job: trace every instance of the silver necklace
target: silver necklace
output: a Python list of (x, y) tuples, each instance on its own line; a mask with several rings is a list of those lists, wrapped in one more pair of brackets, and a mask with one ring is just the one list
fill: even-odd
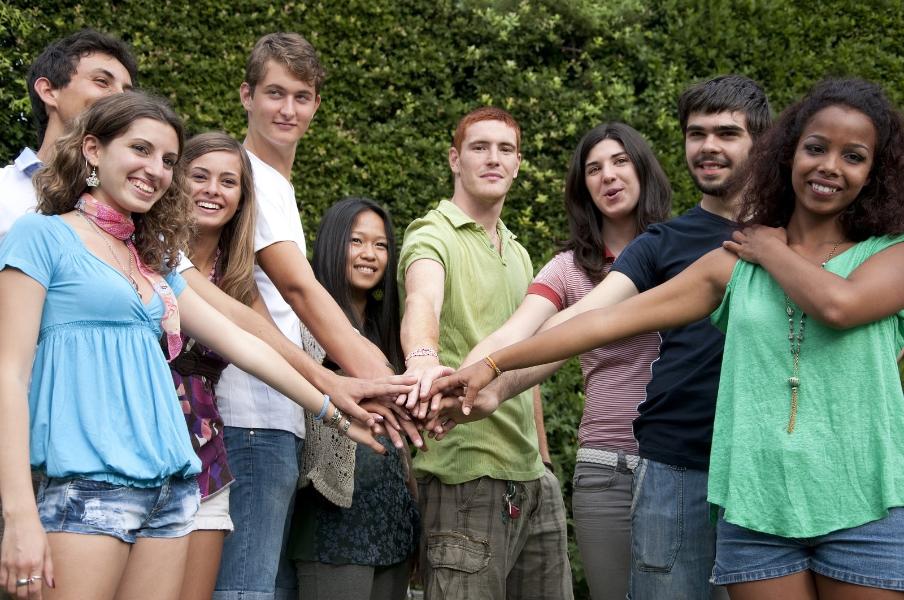
[[(786, 429), (789, 434), (794, 432), (798, 406), (798, 394), (801, 383), (799, 375), (799, 366), (801, 347), (804, 337), (806, 318), (806, 313), (801, 311), (797, 326), (794, 321), (795, 308), (789, 297), (785, 295), (786, 314), (788, 315), (789, 329), (788, 339), (792, 358), (792, 373), (788, 380), (791, 390), (791, 399), (789, 421)], [(823, 270), (827, 263), (834, 255), (841, 241), (834, 243), (833, 247), (821, 264)]]
[(121, 273), (125, 276), (135, 292), (140, 298), (140, 293), (138, 284), (133, 275), (133, 259), (132, 252), (128, 250), (128, 270), (122, 263), (114, 251), (108, 239), (102, 232), (99, 226), (84, 215), (81, 210), (76, 212), (88, 223), (90, 224), (105, 243), (111, 255), (118, 266)]

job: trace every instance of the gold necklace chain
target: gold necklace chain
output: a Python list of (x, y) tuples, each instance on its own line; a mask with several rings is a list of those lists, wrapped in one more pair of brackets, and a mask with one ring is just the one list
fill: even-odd
[(80, 216), (89, 224), (90, 224), (105, 243), (111, 255), (122, 273), (127, 279), (136, 293), (140, 296), (139, 286), (133, 275), (133, 259), (131, 251), (127, 249), (129, 258), (128, 261), (128, 269), (125, 268), (113, 249), (112, 246), (106, 236), (104, 236), (99, 226), (84, 215), (81, 211), (77, 211)]
[[(790, 349), (792, 357), (792, 373), (788, 380), (791, 390), (790, 414), (787, 429), (788, 434), (793, 433), (795, 427), (798, 405), (799, 388), (801, 384), (799, 374), (799, 366), (801, 347), (804, 337), (806, 318), (806, 313), (801, 310), (797, 328), (794, 322), (795, 309), (789, 297), (785, 295), (786, 312), (788, 316), (789, 326), (789, 332), (788, 336)], [(842, 241), (834, 242), (833, 247), (821, 264), (821, 268), (825, 268), (826, 264), (834, 255)]]

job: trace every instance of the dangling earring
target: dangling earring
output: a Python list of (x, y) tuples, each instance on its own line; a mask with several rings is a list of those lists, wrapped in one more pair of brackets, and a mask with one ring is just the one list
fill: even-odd
[[(97, 175), (97, 171), (95, 166), (91, 166), (91, 172), (89, 176), (85, 180), (87, 186), (93, 188), (99, 186), (100, 181)], [(90, 166), (86, 158), (86, 169)]]
[(384, 296), (383, 288), (379, 288), (372, 291), (371, 294), (375, 301), (382, 301)]

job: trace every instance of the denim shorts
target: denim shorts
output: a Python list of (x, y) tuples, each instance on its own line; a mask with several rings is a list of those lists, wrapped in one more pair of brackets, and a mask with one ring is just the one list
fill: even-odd
[(904, 590), (904, 508), (892, 508), (886, 517), (858, 526), (811, 538), (787, 538), (759, 532), (728, 523), (720, 516), (717, 528), (717, 552), (712, 581), (717, 584), (733, 584), (781, 577), (808, 570), (829, 578), (857, 585), (892, 590)]
[(43, 527), (48, 533), (61, 532), (112, 536), (127, 543), (134, 543), (137, 538), (174, 538), (186, 535), (193, 530), (193, 519), (200, 502), (199, 490), (196, 478), (168, 478), (161, 487), (139, 488), (82, 478), (70, 479), (46, 478), (38, 489), (37, 498), (39, 514)]

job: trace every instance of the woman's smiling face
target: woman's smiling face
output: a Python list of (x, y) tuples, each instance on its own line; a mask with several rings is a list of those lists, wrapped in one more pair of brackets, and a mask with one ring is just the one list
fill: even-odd
[(837, 215), (855, 201), (864, 186), (868, 184), (875, 153), (877, 134), (874, 124), (863, 112), (845, 106), (831, 105), (815, 113), (803, 129), (792, 161), (791, 180), (796, 200), (796, 208), (820, 215)]
[(371, 210), (365, 210), (357, 215), (351, 229), (348, 249), (347, 276), (351, 291), (356, 294), (365, 294), (379, 284), (385, 273), (388, 262), (389, 250), (385, 225), (382, 218), (375, 212)]
[(192, 161), (188, 168), (188, 178), (191, 196), (194, 204), (194, 214), (198, 227), (203, 230), (220, 230), (232, 219), (240, 206), (242, 191), (241, 180), (242, 164), (238, 155), (229, 151), (213, 151), (199, 156)]
[(90, 191), (96, 199), (125, 215), (148, 212), (166, 192), (172, 182), (174, 168), (179, 156), (179, 140), (176, 132), (170, 125), (148, 118), (140, 118), (133, 123), (124, 132), (104, 145), (95, 136), (87, 135), (82, 146), (84, 155), (91, 166), (96, 168), (100, 186)]

